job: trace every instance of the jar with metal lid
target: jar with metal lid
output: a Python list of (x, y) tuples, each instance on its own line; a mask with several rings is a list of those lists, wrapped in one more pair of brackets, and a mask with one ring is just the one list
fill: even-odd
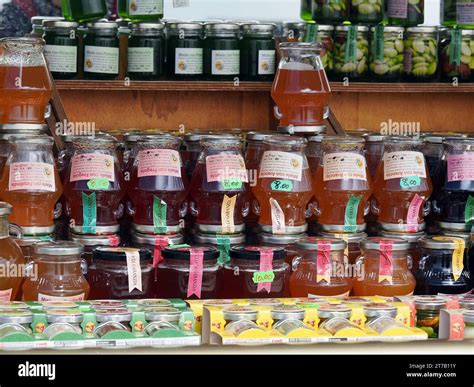
[[(3, 338), (12, 333), (25, 333), (32, 334), (31, 324), (33, 321), (33, 314), (31, 311), (23, 309), (4, 309), (0, 311), (0, 338)], [(7, 325), (10, 328), (6, 328)]]
[(96, 312), (96, 319), (99, 325), (94, 329), (94, 334), (100, 338), (111, 332), (122, 331), (131, 332), (132, 328), (130, 324), (132, 320), (132, 312), (127, 310), (119, 310), (115, 309), (109, 310), (105, 309)]
[(118, 23), (102, 21), (98, 22), (88, 23), (85, 37), (84, 38), (84, 51), (83, 56), (84, 60), (83, 69), (85, 78), (90, 79), (112, 80), (117, 78), (119, 74), (120, 62), (118, 28)]
[(233, 247), (230, 250), (230, 261), (224, 265), (223, 280), (225, 286), (223, 287), (221, 297), (230, 298), (254, 298), (277, 297), (284, 297), (289, 295), (288, 285), (290, 273), (290, 267), (285, 261), (286, 254), (284, 249), (280, 248), (257, 246)]
[(371, 28), (371, 36), (372, 40), (371, 44), (369, 68), (373, 79), (381, 81), (397, 81), (401, 80), (403, 74), (404, 48), (403, 38), (404, 32), (404, 27), (386, 26), (380, 25)]
[(231, 23), (209, 23), (204, 25), (204, 76), (209, 80), (223, 80), (232, 81), (240, 75), (240, 25)]
[(361, 254), (361, 252), (359, 244), (363, 239), (367, 238), (367, 234), (363, 232), (347, 233), (325, 232), (321, 232), (320, 236), (327, 238), (334, 238), (344, 240), (346, 243), (346, 247), (344, 251), (344, 255), (348, 260), (349, 264), (353, 265)]
[(80, 324), (82, 323), (84, 316), (80, 310), (76, 309), (53, 309), (51, 310), (46, 310), (46, 317), (48, 325), (43, 332), (48, 339), (53, 339), (60, 334), (67, 333), (71, 333), (82, 334), (82, 329)]
[(250, 299), (249, 301), (249, 305), (253, 307), (278, 308), (285, 305), (283, 302), (278, 299), (274, 298), (259, 298), (257, 299)]
[[(188, 180), (191, 181), (192, 175), (197, 163), (201, 149), (201, 145), (200, 143), (203, 137), (211, 136), (213, 135), (211, 130), (208, 131), (204, 130), (195, 129), (185, 134), (183, 138), (182, 149), (182, 156), (183, 162)], [(225, 134), (213, 134), (216, 136), (228, 136), (233, 139), (233, 136)]]
[(167, 299), (162, 299), (154, 298), (152, 299), (138, 299), (137, 302), (137, 307), (143, 309), (151, 308), (172, 307), (172, 305), (171, 301)]
[(276, 32), (276, 36), (277, 44), (281, 42), (303, 42), (306, 31), (307, 23), (300, 21), (283, 21), (278, 27)]
[(150, 298), (154, 297), (154, 269), (152, 263), (152, 256), (150, 250), (141, 250), (133, 248), (124, 248), (98, 247), (93, 252), (93, 264), (89, 267), (88, 278), (91, 287), (90, 296), (91, 299), (129, 299)]
[(385, 3), (386, 0), (350, 0), (349, 17), (349, 21), (354, 24), (370, 24), (374, 25), (382, 22), (384, 17)]
[(293, 259), (293, 272), (290, 279), (290, 292), (292, 297), (331, 296), (348, 296), (352, 288), (352, 276), (347, 273), (344, 255), (344, 251), (346, 247), (346, 242), (335, 238), (310, 237), (299, 240), (296, 245), (299, 255)]
[(132, 232), (132, 246), (141, 249), (146, 249), (152, 252), (153, 256), (153, 266), (156, 267), (163, 259), (162, 255), (162, 251), (165, 247), (176, 245), (180, 245), (184, 243), (184, 238), (182, 234), (155, 235), (138, 233), (139, 232)]
[(130, 0), (118, 0), (118, 15), (122, 18), (126, 20), (139, 21), (148, 21), (157, 20), (163, 18), (163, 12), (164, 8), (163, 4), (164, 0), (140, 0), (136, 1)]
[(0, 301), (0, 311), (5, 310), (29, 310), (29, 305), (22, 301)]
[(467, 297), (467, 296), (459, 299), (459, 307), (462, 309), (474, 310), (474, 297)]
[(438, 62), (438, 32), (437, 27), (411, 27), (406, 29), (404, 44), (404, 72), (406, 80), (419, 82), (435, 80), (437, 76)]
[(364, 80), (368, 72), (369, 48), (368, 38), (369, 28), (365, 26), (349, 25), (335, 27), (334, 50), (334, 68), (332, 72), (332, 78), (335, 80), (342, 80), (346, 79), (355, 80)]
[(165, 48), (164, 23), (153, 23), (130, 23), (130, 35), (128, 41), (128, 77), (133, 80), (155, 80), (160, 78), (164, 75), (165, 57)]
[(470, 246), (469, 234), (464, 237), (460, 236), (456, 237), (450, 236), (429, 236), (425, 237), (420, 240), (421, 252), (421, 256), (419, 264), (419, 268), (416, 274), (417, 280), (416, 294), (422, 294), (435, 295), (439, 293), (448, 294), (462, 294), (468, 292), (472, 287), (472, 276), (468, 262), (467, 252)]
[(287, 234), (277, 235), (270, 233), (261, 232), (258, 236), (260, 242), (262, 246), (272, 247), (276, 248), (280, 248), (285, 250), (286, 254), (285, 262), (291, 267), (293, 260), (298, 254), (296, 247), (296, 242), (301, 239), (306, 238), (308, 235), (304, 233), (300, 234)]
[(388, 25), (400, 25), (406, 27), (416, 26), (424, 23), (424, 0), (413, 0), (409, 1), (391, 0), (386, 0), (386, 16), (388, 19)]
[(339, 318), (349, 320), (352, 314), (352, 309), (344, 305), (338, 305), (322, 304), (318, 309), (319, 326), (325, 322), (334, 318)]
[(441, 4), (441, 12), (440, 21), (442, 25), (451, 27), (470, 28), (474, 28), (474, 14), (472, 10), (472, 1), (454, 0), (444, 0)]
[(416, 319), (416, 326), (423, 330), (427, 333), (429, 338), (437, 338), (438, 336), (439, 325), (440, 315), (440, 310), (446, 308), (447, 304), (447, 299), (440, 297), (433, 296), (435, 297), (415, 297)]
[(312, 6), (310, 10), (313, 19), (317, 23), (326, 24), (338, 24), (347, 21), (349, 18), (349, 0), (316, 0), (312, 2)]
[(258, 23), (256, 24), (244, 24), (241, 26), (242, 36), (240, 43), (240, 72), (242, 80), (257, 81), (264, 81), (273, 80), (276, 69), (276, 50), (274, 36), (275, 25), (268, 23)]
[(386, 231), (381, 231), (380, 235), (383, 237), (392, 238), (399, 238), (404, 240), (409, 243), (408, 253), (411, 258), (411, 265), (408, 266), (413, 275), (416, 275), (420, 259), (420, 240), (427, 235), (425, 232), (407, 233), (401, 233)]
[(161, 252), (163, 259), (157, 266), (157, 277), (155, 285), (155, 296), (163, 298), (200, 299), (209, 299), (218, 298), (223, 284), (222, 279), (222, 268), (218, 261), (220, 255), (218, 249), (211, 247), (181, 247), (171, 248), (164, 248)]
[(60, 16), (34, 16), (30, 18), (32, 29), (30, 36), (40, 38), (42, 38), (44, 33), (43, 22), (50, 21), (60, 21), (64, 20), (64, 18)]
[(223, 317), (226, 322), (225, 328), (225, 332), (229, 333), (237, 337), (249, 330), (257, 330), (263, 332), (264, 330), (257, 325), (256, 322), (258, 316), (258, 312), (256, 309), (249, 307), (243, 307), (235, 306), (223, 309)]
[(90, 235), (76, 234), (70, 231), (69, 235), (69, 239), (75, 242), (80, 244), (84, 247), (84, 251), (82, 255), (82, 259), (86, 261), (89, 267), (93, 262), (93, 250), (99, 247), (116, 247), (120, 245), (121, 240), (119, 234), (101, 235)]
[(55, 242), (42, 242), (36, 243), (33, 247), (33, 259), (30, 265), (27, 269), (28, 275), (26, 277), (22, 287), (24, 301), (81, 301), (87, 299), (89, 293), (90, 287), (84, 276), (87, 269), (86, 263), (81, 257), (84, 250), (83, 246), (77, 243), (69, 241), (57, 241)]
[(106, 309), (110, 310), (115, 309), (127, 309), (126, 305), (121, 301), (119, 300), (93, 300), (89, 302), (91, 309), (96, 310), (101, 310)]
[(106, 0), (61, 0), (62, 10), (64, 18), (68, 20), (72, 20), (80, 22), (83, 22), (100, 19), (106, 16), (107, 12), (107, 7)]
[(53, 241), (52, 235), (48, 234), (44, 235), (29, 237), (24, 237), (14, 236), (13, 238), (15, 242), (21, 249), (26, 263), (30, 262), (33, 258), (33, 248), (36, 243), (46, 241)]
[[(334, 45), (333, 36), (334, 30), (334, 26), (321, 24), (321, 25), (314, 23), (308, 23), (306, 32), (305, 37), (305, 42), (318, 42), (321, 46), (320, 51), (320, 55), (322, 63), (327, 74), (329, 75), (333, 68), (334, 63), (333, 58)], [(331, 2), (333, 0), (328, 0)]]
[(385, 316), (378, 317), (369, 319), (366, 323), (366, 327), (374, 330), (377, 334), (382, 335), (386, 334), (390, 335), (390, 330), (395, 329), (407, 329), (407, 327), (392, 317)]
[(305, 309), (297, 306), (286, 305), (288, 306), (274, 307), (271, 311), (271, 316), (274, 321), (272, 327), (275, 330), (280, 333), (284, 336), (291, 334), (291, 332), (298, 330), (310, 330), (303, 321), (305, 317)]
[(359, 277), (354, 280), (353, 292), (355, 296), (383, 296), (388, 297), (393, 296), (412, 295), (414, 290), (416, 282), (413, 275), (409, 270), (409, 261), (411, 264), (411, 258), (408, 254), (409, 242), (399, 238), (371, 237), (360, 242), (360, 246), (362, 254), (359, 258), (356, 263), (360, 268), (357, 272)]
[(368, 324), (373, 321), (381, 317), (389, 317), (395, 319), (397, 315), (397, 307), (386, 303), (372, 303), (370, 304), (364, 305), (363, 310), (364, 308), (364, 314), (367, 319), (365, 324)]
[(216, 247), (219, 251), (220, 254), (219, 259), (219, 263), (224, 263), (230, 261), (230, 251), (231, 247), (238, 246), (243, 246), (245, 243), (245, 236), (243, 233), (231, 234), (219, 234), (201, 233), (197, 232), (199, 233), (194, 234), (194, 240), (197, 245), (201, 246), (205, 246)]
[(144, 134), (137, 129), (135, 130), (124, 133), (122, 137), (124, 145), (122, 165), (121, 166), (123, 173), (129, 172), (130, 173), (136, 156), (138, 151), (137, 146), (138, 139)]
[(147, 325), (145, 326), (144, 331), (148, 336), (154, 336), (158, 332), (165, 330), (179, 330), (179, 323), (181, 316), (181, 312), (177, 308), (171, 307), (156, 307), (154, 308), (147, 308), (144, 310), (145, 314), (145, 320), (147, 321)]

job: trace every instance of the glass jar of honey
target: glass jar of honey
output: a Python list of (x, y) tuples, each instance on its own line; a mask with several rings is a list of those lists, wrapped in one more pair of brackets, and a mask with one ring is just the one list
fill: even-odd
[(235, 246), (241, 246), (245, 244), (245, 236), (243, 233), (231, 234), (221, 234), (199, 233), (194, 234), (194, 240), (197, 245), (202, 246), (216, 247), (220, 254), (219, 258), (219, 262), (222, 264), (230, 260), (230, 249)]
[(158, 307), (154, 308), (145, 308), (145, 318), (148, 324), (145, 326), (144, 331), (148, 336), (152, 336), (161, 331), (165, 329), (179, 330), (179, 324), (181, 313), (178, 309), (171, 307)]
[(319, 326), (325, 322), (334, 318), (346, 319), (348, 322), (351, 317), (352, 312), (350, 308), (344, 305), (328, 304), (322, 304), (318, 309)]
[(111, 310), (106, 309), (97, 311), (96, 316), (97, 321), (99, 325), (94, 329), (94, 334), (100, 338), (111, 332), (120, 331), (131, 332), (132, 329), (130, 324), (132, 320), (132, 312), (127, 310), (109, 309)]
[(84, 319), (84, 315), (80, 310), (76, 309), (51, 309), (46, 311), (46, 317), (48, 325), (44, 331), (45, 336), (49, 339), (54, 339), (54, 337), (61, 333), (73, 333), (82, 334), (82, 329), (80, 325)]
[(269, 233), (265, 233), (261, 232), (258, 236), (260, 242), (262, 246), (278, 248), (285, 250), (286, 254), (285, 262), (289, 264), (291, 268), (294, 257), (298, 255), (298, 252), (296, 248), (296, 242), (302, 239), (307, 237), (308, 235), (304, 233), (299, 234), (276, 235)]
[(327, 238), (335, 238), (343, 240), (346, 242), (346, 247), (344, 251), (344, 256), (347, 257), (349, 264), (355, 264), (356, 260), (361, 254), (361, 252), (359, 244), (363, 239), (367, 238), (367, 234), (363, 232), (349, 233), (339, 233), (321, 232), (320, 236)]
[(256, 322), (258, 316), (258, 312), (254, 308), (248, 307), (243, 307), (235, 306), (233, 307), (228, 307), (223, 310), (223, 317), (226, 322), (225, 331), (237, 337), (243, 333), (250, 330), (265, 331), (257, 325)]
[(409, 262), (409, 268), (413, 275), (416, 275), (416, 271), (417, 273), (421, 254), (420, 249), (420, 240), (426, 236), (426, 232), (408, 233), (402, 233), (383, 231), (379, 234), (383, 237), (392, 238), (400, 238), (407, 241), (409, 245), (408, 253), (411, 258), (411, 262)]
[(69, 235), (69, 239), (75, 242), (80, 244), (84, 247), (84, 251), (82, 257), (86, 262), (89, 267), (93, 261), (93, 252), (95, 248), (102, 247), (115, 247), (119, 246), (121, 241), (120, 236), (116, 234), (104, 235), (88, 235), (76, 234), (70, 231)]
[(133, 232), (131, 236), (132, 246), (141, 249), (146, 249), (152, 252), (153, 256), (153, 266), (156, 267), (163, 259), (162, 255), (162, 251), (165, 247), (176, 245), (180, 245), (184, 243), (184, 238), (182, 234), (154, 235), (148, 234), (144, 234)]

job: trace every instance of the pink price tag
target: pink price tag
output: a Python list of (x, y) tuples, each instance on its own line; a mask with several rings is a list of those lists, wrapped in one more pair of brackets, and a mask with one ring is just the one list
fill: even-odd
[[(259, 271), (262, 272), (268, 272), (273, 271), (273, 248), (259, 248), (260, 252), (260, 256)], [(265, 289), (270, 294), (272, 282), (263, 282), (257, 284), (257, 293)]]
[(464, 154), (452, 155), (448, 155), (447, 160), (447, 182), (458, 181), (465, 181), (474, 180), (474, 154), (470, 153), (466, 153)]
[(380, 240), (380, 247), (379, 270), (379, 283), (386, 280), (391, 284), (393, 283), (393, 241), (389, 240)]
[(153, 259), (153, 267), (157, 267), (160, 262), (163, 261), (162, 255), (161, 253), (163, 248), (168, 247), (169, 245), (169, 241), (168, 237), (159, 236), (161, 237), (155, 237), (155, 243)]
[(117, 247), (120, 243), (120, 238), (116, 235), (112, 235), (114, 236), (108, 236), (109, 242), (111, 247)]
[(464, 329), (465, 325), (464, 320), (464, 316), (460, 313), (453, 313), (449, 315), (450, 319), (449, 320), (449, 340), (463, 340), (464, 338)]
[(330, 283), (331, 271), (331, 260), (330, 255), (331, 243), (327, 242), (319, 241), (317, 244), (317, 283), (318, 283), (324, 280), (328, 283)]
[(188, 250), (190, 254), (190, 268), (189, 275), (187, 296), (188, 298), (194, 295), (198, 298), (201, 298), (202, 284), (203, 271), (203, 267), (204, 249), (198, 248)]
[(447, 303), (445, 309), (458, 309), (460, 308), (459, 303), (459, 297), (456, 295), (449, 295), (447, 301)]
[(417, 232), (419, 224), (418, 221), (420, 209), (422, 205), (424, 200), (423, 199), (420, 195), (416, 194), (410, 203), (407, 214), (407, 231), (410, 232)]

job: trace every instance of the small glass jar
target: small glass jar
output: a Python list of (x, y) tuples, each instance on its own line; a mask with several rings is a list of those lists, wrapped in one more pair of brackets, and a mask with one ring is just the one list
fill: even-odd
[(163, 0), (140, 0), (136, 1), (130, 0), (118, 0), (117, 8), (118, 10), (118, 15), (122, 18), (126, 20), (139, 21), (143, 21), (158, 20), (163, 18), (163, 11), (164, 9)]
[(260, 299), (251, 299), (249, 305), (253, 307), (278, 308), (285, 305), (284, 304), (284, 303), (278, 299), (272, 298), (262, 298)]
[(353, 311), (348, 307), (344, 305), (338, 305), (322, 304), (318, 309), (319, 326), (325, 322), (334, 318), (339, 318), (344, 319), (348, 321), (351, 317)]
[[(221, 298), (250, 298), (283, 297), (288, 296), (288, 284), (290, 272), (290, 267), (285, 261), (286, 254), (284, 249), (258, 246), (254, 247), (246, 246), (248, 247), (233, 247), (230, 251), (230, 262), (226, 263), (224, 267), (223, 281), (225, 285), (222, 290)], [(269, 281), (264, 282), (265, 278)]]
[(329, 333), (334, 336), (336, 336), (340, 333), (338, 332), (342, 332), (346, 329), (357, 329), (363, 332), (359, 327), (353, 324), (348, 320), (344, 318), (336, 317), (334, 317), (320, 324), (320, 329)]
[(366, 322), (366, 327), (374, 330), (377, 334), (382, 335), (386, 332), (391, 329), (408, 328), (393, 318), (388, 316), (382, 316), (380, 317), (374, 318)]
[(332, 72), (332, 76), (333, 80), (342, 80), (346, 79), (355, 80), (363, 80), (367, 77), (368, 69), (369, 52), (368, 33), (369, 29), (365, 26), (347, 26), (336, 26), (335, 30), (334, 47), (334, 68)]
[(145, 320), (147, 321), (147, 325), (145, 326), (144, 331), (148, 336), (152, 336), (156, 333), (164, 329), (179, 330), (179, 324), (181, 313), (178, 309), (171, 307), (157, 307), (153, 308), (145, 308)]
[(272, 328), (278, 332), (285, 336), (298, 329), (310, 330), (303, 321), (305, 317), (305, 311), (303, 308), (296, 306), (286, 305), (288, 306), (276, 307), (271, 310), (271, 316), (274, 321)]
[(155, 80), (159, 79), (164, 75), (165, 57), (165, 48), (164, 27), (164, 23), (130, 23), (130, 35), (128, 41), (128, 77), (133, 80)]
[(257, 325), (256, 322), (258, 316), (258, 312), (254, 308), (234, 306), (223, 309), (223, 317), (226, 322), (225, 328), (225, 332), (229, 333), (237, 337), (243, 333), (249, 330), (258, 330), (263, 332), (264, 330)]
[(401, 233), (385, 231), (381, 231), (380, 235), (383, 237), (392, 238), (400, 238), (408, 242), (409, 246), (408, 253), (411, 258), (411, 262), (409, 262), (409, 268), (413, 275), (416, 275), (420, 259), (420, 240), (426, 236), (426, 232), (406, 233)]
[(441, 19), (440, 21), (442, 25), (451, 27), (470, 28), (474, 28), (474, 14), (472, 10), (472, 1), (454, 0), (444, 0), (441, 4)]
[(61, 3), (63, 15), (66, 20), (71, 20), (79, 22), (83, 22), (100, 19), (106, 16), (107, 12), (107, 7), (106, 0), (61, 0)]
[(326, 24), (338, 24), (347, 21), (349, 18), (349, 0), (314, 0), (312, 6), (311, 10), (312, 18), (316, 23)]
[(257, 81), (264, 81), (273, 80), (276, 69), (276, 51), (275, 42), (273, 37), (275, 28), (274, 24), (257, 23), (259, 24), (245, 24), (241, 26), (242, 34), (242, 39), (240, 43), (240, 72), (242, 80)]
[(470, 311), (466, 311), (463, 313), (464, 319), (464, 339), (467, 340), (474, 340), (474, 312)]
[(45, 40), (44, 54), (48, 63), (48, 67), (54, 79), (72, 79), (77, 77), (78, 68), (79, 48), (79, 41), (77, 33), (78, 23), (66, 21), (45, 21), (43, 25), (44, 29), (43, 39)]
[[(31, 324), (33, 321), (33, 314), (29, 310), (21, 309), (2, 309), (0, 312), (0, 339), (11, 333), (14, 333), (15, 331), (32, 334)], [(6, 323), (10, 326), (14, 326), (21, 329), (15, 329), (15, 328), (3, 330), (3, 328)]]
[(366, 238), (367, 238), (367, 234), (363, 232), (349, 233), (340, 233), (322, 232), (321, 235), (322, 237), (331, 238), (335, 238), (343, 240), (346, 242), (346, 248), (344, 251), (344, 255), (348, 260), (349, 264), (355, 264), (356, 260), (361, 254), (360, 245), (359, 247), (359, 242)]
[(404, 44), (404, 76), (406, 80), (418, 82), (429, 81), (435, 80), (437, 76), (438, 62), (438, 32), (437, 27), (411, 27), (406, 29)]
[(400, 81), (403, 75), (404, 64), (404, 44), (403, 40), (404, 28), (392, 26), (376, 26), (371, 28), (371, 34), (372, 42), (371, 47), (369, 68), (373, 79), (380, 81)]
[(132, 232), (132, 246), (141, 249), (147, 249), (153, 253), (153, 266), (156, 267), (163, 259), (162, 255), (162, 251), (165, 247), (176, 245), (180, 245), (184, 243), (184, 238), (182, 234), (155, 235), (136, 233), (138, 232)]
[(474, 310), (474, 297), (464, 297), (459, 299), (459, 307), (462, 309)]
[(102, 21), (98, 22), (88, 23), (85, 37), (84, 38), (84, 51), (83, 55), (84, 61), (83, 65), (84, 77), (88, 79), (113, 80), (117, 78), (119, 74), (120, 62), (118, 28), (118, 23)]
[(344, 251), (346, 247), (346, 242), (342, 240), (334, 238), (309, 237), (300, 240), (295, 244), (300, 256), (294, 258), (293, 263), (293, 272), (290, 279), (290, 292), (292, 297), (331, 296), (348, 296), (352, 287), (352, 279), (346, 275), (346, 267), (344, 255)]
[(219, 252), (216, 248), (192, 247), (181, 247), (177, 248), (166, 248), (162, 250), (163, 261), (157, 266), (157, 276), (155, 292), (157, 297), (166, 298), (199, 299), (209, 299), (218, 298), (222, 285), (222, 269), (218, 262)]
[(46, 317), (48, 325), (44, 331), (44, 333), (48, 339), (54, 339), (55, 336), (62, 333), (73, 333), (82, 334), (82, 329), (80, 324), (82, 323), (84, 317), (83, 313), (79, 310), (75, 309), (54, 309), (46, 311)]
[[(122, 248), (100, 247), (93, 250), (93, 264), (89, 267), (88, 279), (91, 286), (90, 299), (131, 299), (150, 298), (154, 297), (154, 269), (152, 265), (152, 256), (150, 251), (131, 248)], [(135, 273), (131, 277), (129, 273)]]
[(166, 299), (159, 299), (155, 298), (153, 299), (141, 299), (137, 300), (137, 307), (142, 309), (153, 308), (172, 307), (172, 304), (170, 300)]
[(94, 329), (94, 334), (100, 338), (109, 333), (116, 331), (120, 331), (131, 332), (132, 328), (130, 324), (132, 320), (132, 312), (125, 310), (116, 310), (118, 309), (106, 310), (105, 309), (96, 312), (96, 319), (99, 325)]
[(204, 76), (209, 80), (232, 81), (240, 75), (240, 44), (239, 40), (240, 34), (240, 25), (231, 23), (209, 23), (204, 25)]
[(397, 315), (397, 307), (390, 305), (386, 303), (373, 303), (364, 305), (364, 312), (366, 319), (366, 325), (373, 321), (381, 317), (389, 317), (395, 319)]
[(109, 310), (116, 309), (127, 309), (125, 304), (122, 301), (118, 300), (93, 300), (89, 302), (91, 309), (98, 311), (98, 310), (109, 309)]
[(291, 267), (293, 260), (298, 254), (296, 247), (296, 243), (300, 240), (309, 236), (305, 233), (299, 234), (277, 235), (263, 232), (258, 235), (260, 243), (264, 246), (277, 248), (281, 248), (285, 250), (286, 254), (285, 262)]
[(99, 247), (115, 247), (119, 246), (121, 241), (120, 236), (116, 234), (106, 235), (87, 235), (77, 234), (70, 232), (69, 236), (70, 240), (80, 244), (84, 247), (84, 251), (82, 255), (82, 259), (86, 261), (88, 266), (92, 265), (93, 261), (93, 250)]
[(350, 0), (349, 19), (350, 22), (356, 24), (370, 24), (374, 25), (382, 22), (384, 17), (385, 0)]
[(442, 79), (449, 81), (470, 82), (474, 82), (474, 31), (466, 29), (450, 29), (450, 33), (440, 40), (440, 55), (441, 75)]
[(55, 16), (34, 16), (30, 19), (32, 27), (32, 30), (30, 34), (31, 37), (42, 38), (44, 33), (43, 22), (50, 21), (63, 21), (64, 19), (63, 17)]
[(167, 77), (178, 80), (198, 80), (202, 78), (203, 74), (203, 49), (202, 24), (198, 23), (182, 23), (180, 22), (167, 24)]
[(221, 234), (199, 233), (194, 234), (194, 242), (199, 246), (206, 246), (213, 247), (217, 248), (220, 254), (219, 258), (219, 262), (222, 263), (228, 262), (230, 259), (230, 249), (233, 247), (243, 246), (245, 243), (245, 236), (243, 233), (231, 234)]
[[(330, 25), (326, 25), (322, 24), (320, 25), (313, 23), (308, 23), (307, 30), (305, 37), (305, 42), (316, 42), (321, 44), (320, 55), (322, 63), (326, 72), (329, 76), (333, 68), (334, 62), (333, 57), (334, 45), (333, 36), (334, 30), (334, 26)], [(331, 2), (334, 0), (328, 0)]]
[(439, 325), (440, 315), (440, 310), (446, 308), (447, 304), (446, 298), (438, 297), (415, 297), (416, 319), (416, 326), (422, 329), (427, 333), (429, 338), (437, 338), (438, 336)]
[(386, 17), (388, 17), (388, 25), (399, 25), (405, 27), (410, 27), (420, 25), (424, 23), (424, 0), (413, 0), (409, 1), (391, 0), (386, 0)]

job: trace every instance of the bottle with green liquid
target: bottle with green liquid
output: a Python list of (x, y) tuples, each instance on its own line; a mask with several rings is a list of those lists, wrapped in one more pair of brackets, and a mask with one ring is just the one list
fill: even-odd
[(163, 0), (118, 0), (118, 13), (121, 18), (132, 21), (137, 22), (144, 21), (155, 20), (163, 18)]
[(107, 12), (106, 0), (63, 0), (61, 1), (63, 17), (67, 20), (81, 22), (85, 22), (97, 20), (102, 18), (106, 16)]

